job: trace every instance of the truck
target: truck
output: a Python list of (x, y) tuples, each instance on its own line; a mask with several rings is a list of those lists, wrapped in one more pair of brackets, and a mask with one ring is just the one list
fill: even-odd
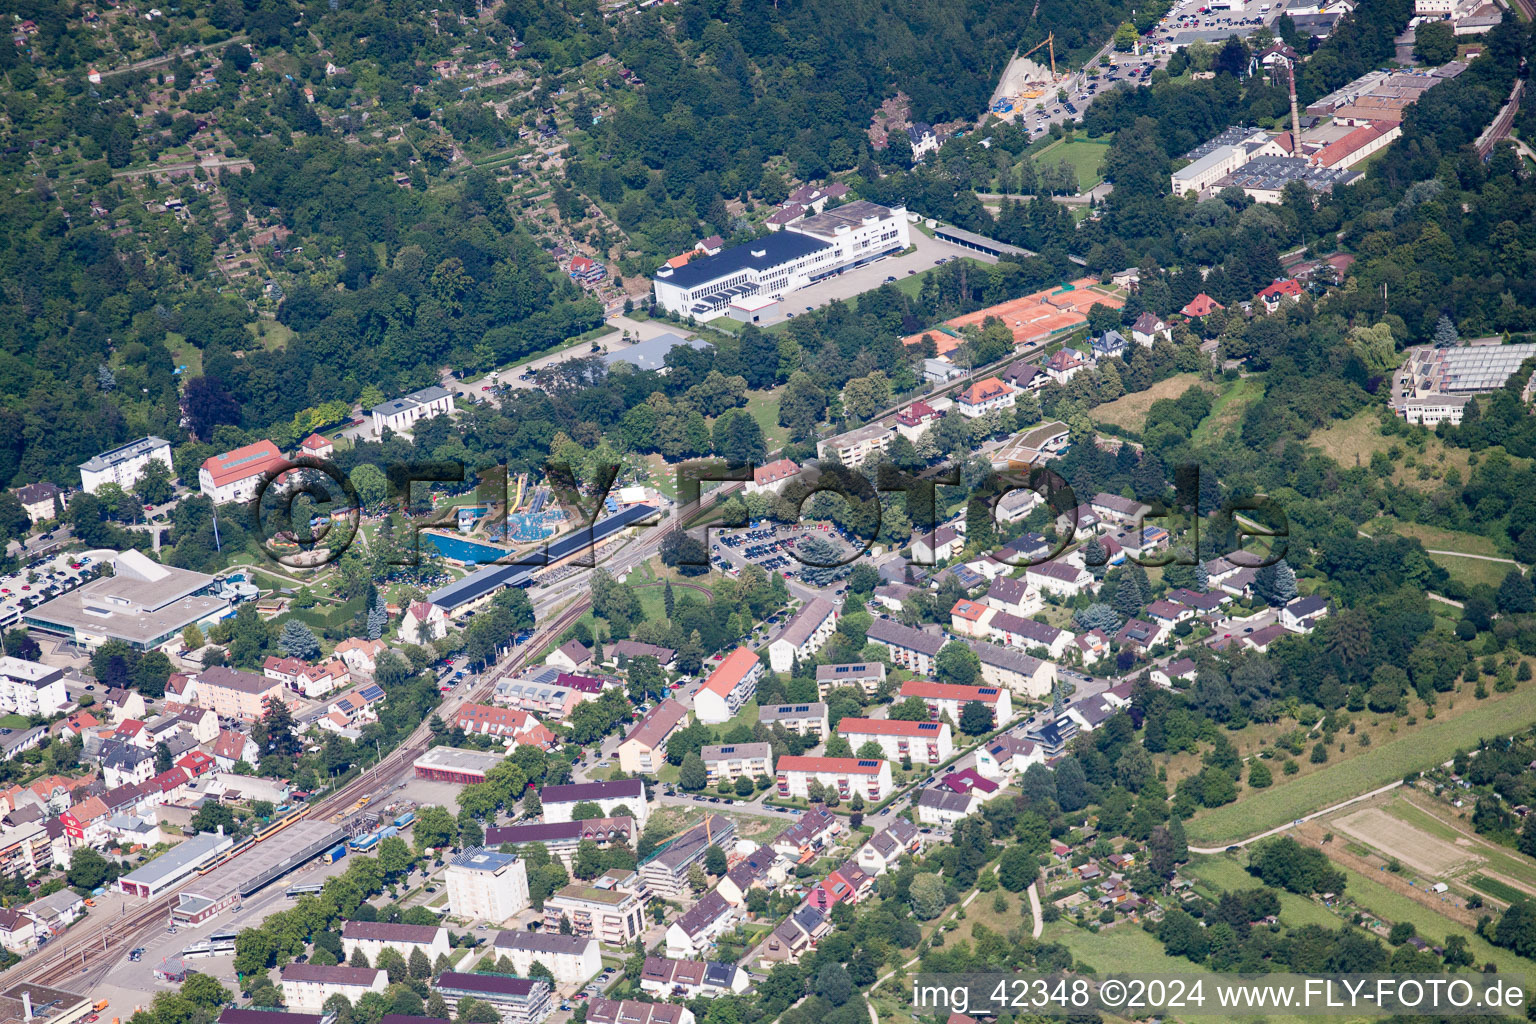
[(95, 1002), (92, 1011), (98, 1013), (106, 1009), (109, 1005), (109, 1000), (105, 999), (100, 999)]
[(408, 828), (413, 824), (415, 816), (414, 811), (410, 811), (401, 815), (394, 820), (393, 825), (397, 830), (403, 830)]
[(340, 844), (333, 848), (326, 854), (325, 863), (333, 863), (345, 857), (346, 853), (346, 844)]

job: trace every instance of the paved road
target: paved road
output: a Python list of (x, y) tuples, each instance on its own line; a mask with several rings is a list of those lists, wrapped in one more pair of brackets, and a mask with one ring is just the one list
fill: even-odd
[(246, 158), (234, 158), (213, 157), (198, 161), (189, 161), (172, 164), (157, 165), (145, 168), (114, 172), (114, 177), (125, 178), (140, 177), (160, 173), (194, 172), (199, 168), (211, 171), (228, 167), (254, 167), (252, 161)]
[(1042, 908), (1038, 891), (1039, 885), (1038, 880), (1031, 883), (1027, 890), (1033, 919), (1032, 928), (1032, 937), (1037, 939), (1041, 937), (1044, 925)]

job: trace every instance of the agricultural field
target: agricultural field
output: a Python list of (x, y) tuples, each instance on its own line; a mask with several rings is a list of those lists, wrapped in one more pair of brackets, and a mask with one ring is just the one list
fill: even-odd
[(1186, 826), (1191, 844), (1210, 845), (1229, 843), (1281, 825), (1450, 759), (1458, 749), (1473, 747), (1482, 738), (1522, 729), (1536, 721), (1536, 688), (1528, 687), (1500, 697), (1473, 703), (1462, 695), (1450, 716), (1445, 711), (1393, 739), (1377, 743), (1366, 749), (1351, 748), (1348, 758), (1290, 777), (1275, 772), (1275, 784), (1269, 789), (1244, 792), (1238, 801), (1197, 814)]
[(1527, 896), (1536, 895), (1536, 863), (1513, 850), (1489, 841), (1475, 833), (1466, 819), (1470, 812), (1456, 809), (1420, 790), (1404, 795), (1384, 805), (1388, 813), (1431, 836), (1450, 841), (1466, 851), (1467, 869), (1478, 867), (1483, 875), (1524, 891)]
[(1090, 416), (1094, 422), (1110, 425), (1131, 433), (1138, 433), (1143, 429), (1148, 411), (1155, 402), (1161, 399), (1176, 399), (1191, 387), (1202, 386), (1213, 389), (1213, 385), (1203, 384), (1197, 373), (1181, 373), (1157, 382), (1147, 390), (1128, 394), (1092, 409)]
[(1419, 873), (1442, 879), (1461, 868), (1476, 866), (1480, 859), (1469, 851), (1458, 847), (1455, 842), (1440, 839), (1389, 813), (1382, 808), (1373, 806), (1346, 814), (1333, 820), (1332, 828), (1372, 847)]

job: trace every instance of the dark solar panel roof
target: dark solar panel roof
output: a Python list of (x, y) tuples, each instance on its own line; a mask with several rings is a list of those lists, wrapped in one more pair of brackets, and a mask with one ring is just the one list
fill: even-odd
[(715, 255), (693, 259), (685, 265), (674, 269), (670, 275), (659, 277), (662, 281), (684, 289), (691, 289), (749, 268), (763, 270), (788, 261), (799, 258), (828, 247), (827, 243), (807, 235), (785, 230), (725, 250)]

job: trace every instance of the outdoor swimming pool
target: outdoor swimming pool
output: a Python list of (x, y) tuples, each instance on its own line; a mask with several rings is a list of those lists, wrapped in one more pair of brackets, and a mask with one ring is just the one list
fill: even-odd
[(429, 532), (423, 534), (423, 539), (434, 548), (443, 557), (469, 564), (490, 563), (507, 556), (508, 552), (500, 548), (485, 544), (468, 541), (458, 538)]

